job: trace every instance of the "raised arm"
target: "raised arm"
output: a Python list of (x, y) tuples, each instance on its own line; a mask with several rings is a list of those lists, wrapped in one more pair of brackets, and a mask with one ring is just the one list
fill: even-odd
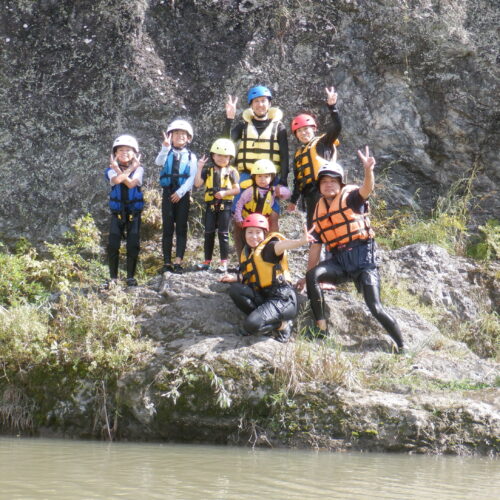
[(277, 256), (279, 256), (283, 254), (285, 250), (289, 250), (297, 248), (316, 241), (314, 237), (310, 234), (314, 231), (314, 227), (308, 231), (305, 224), (303, 227), (303, 233), (301, 239), (292, 240), (288, 240), (278, 241), (274, 246), (274, 251)]
[(362, 162), (364, 169), (364, 181), (362, 185), (359, 190), (360, 195), (366, 200), (370, 195), (374, 188), (374, 169), (376, 162), (374, 157), (370, 156), (369, 147), (366, 145), (364, 154), (358, 149), (358, 156)]

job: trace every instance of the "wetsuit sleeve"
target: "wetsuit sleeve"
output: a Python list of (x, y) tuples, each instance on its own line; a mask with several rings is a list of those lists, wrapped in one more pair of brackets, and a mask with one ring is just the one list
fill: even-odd
[(278, 129), (277, 137), (279, 146), (280, 162), (280, 176), (279, 183), (285, 186), (289, 185), (288, 184), (287, 180), (289, 168), (289, 157), (288, 140), (287, 131), (284, 125), (280, 122)]
[(274, 247), (278, 240), (274, 239), (269, 242), (266, 245), (262, 251), (262, 257), (264, 261), (272, 263), (277, 263), (282, 259), (284, 254), (277, 256), (275, 253)]
[(233, 142), (237, 142), (241, 139), (243, 127), (244, 127), (244, 123), (242, 122), (237, 123), (236, 126), (233, 127), (234, 120), (232, 119), (226, 118), (222, 134), (222, 138), (230, 138)]
[(359, 192), (359, 188), (350, 192), (347, 197), (346, 202), (347, 206), (355, 212), (361, 214), (367, 212), (367, 201), (361, 196)]
[(298, 200), (299, 199), (301, 194), (299, 188), (299, 183), (296, 174), (295, 168), (292, 170), (294, 171), (293, 188), (292, 194), (290, 199), (290, 203), (296, 205)]
[(201, 176), (202, 181), (205, 182), (206, 182), (207, 176), (208, 176), (208, 172), (210, 167), (205, 166), (202, 171)]
[(340, 134), (342, 126), (338, 110), (335, 105), (330, 105), (332, 106), (328, 106), (330, 113), (331, 120), (325, 135), (318, 141), (318, 152), (320, 155), (328, 160), (330, 159), (333, 151), (333, 147), (334, 143), (338, 138)]

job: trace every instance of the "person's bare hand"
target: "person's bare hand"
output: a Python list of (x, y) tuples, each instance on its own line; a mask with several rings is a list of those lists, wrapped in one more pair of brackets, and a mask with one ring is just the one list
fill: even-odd
[(231, 95), (229, 95), (225, 105), (226, 115), (227, 119), (234, 119), (236, 115), (236, 108), (238, 100), (237, 96), (233, 98)]
[(172, 134), (171, 132), (167, 134), (168, 133), (163, 132), (163, 135), (164, 139), (162, 143), (162, 145), (163, 145), (168, 148), (171, 146), (171, 142)]
[(295, 285), (295, 289), (300, 293), (301, 293), (304, 291), (306, 284), (306, 279), (304, 278), (302, 278), (298, 280)]
[(325, 90), (325, 91), (327, 95), (327, 104), (331, 106), (337, 103), (338, 94), (335, 92), (335, 88), (333, 87), (329, 87), (331, 88), (326, 87)]
[(208, 156), (204, 154), (201, 158), (198, 159), (197, 166), (198, 170), (202, 170), (209, 159)]
[(367, 171), (373, 171), (374, 168), (376, 164), (376, 159), (372, 156), (370, 156), (369, 147), (367, 146), (365, 147), (365, 151), (364, 155), (359, 149), (357, 153), (361, 161), (366, 172)]

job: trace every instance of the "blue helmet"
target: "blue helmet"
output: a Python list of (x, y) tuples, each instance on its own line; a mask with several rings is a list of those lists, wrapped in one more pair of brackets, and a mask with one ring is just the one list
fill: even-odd
[(248, 104), (250, 104), (253, 99), (260, 97), (266, 97), (270, 99), (271, 101), (272, 97), (271, 91), (268, 88), (264, 86), (259, 85), (253, 87), (249, 89), (247, 99), (248, 97)]

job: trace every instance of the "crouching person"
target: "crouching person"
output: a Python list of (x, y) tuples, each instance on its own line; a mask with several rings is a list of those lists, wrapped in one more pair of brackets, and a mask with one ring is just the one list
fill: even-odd
[(295, 240), (289, 240), (279, 233), (268, 233), (269, 227), (268, 219), (261, 214), (255, 213), (246, 217), (242, 224), (245, 244), (240, 256), (240, 282), (236, 283), (239, 277), (228, 275), (223, 276), (220, 281), (225, 282), (233, 282), (229, 291), (230, 296), (238, 308), (247, 315), (242, 329), (240, 333), (244, 336), (258, 334), (265, 334), (272, 335), (278, 342), (287, 342), (291, 336), (292, 326), (292, 320), (297, 316), (297, 296), (290, 282), (287, 259), (287, 251), (307, 244), (314, 240), (304, 227), (302, 238)]

